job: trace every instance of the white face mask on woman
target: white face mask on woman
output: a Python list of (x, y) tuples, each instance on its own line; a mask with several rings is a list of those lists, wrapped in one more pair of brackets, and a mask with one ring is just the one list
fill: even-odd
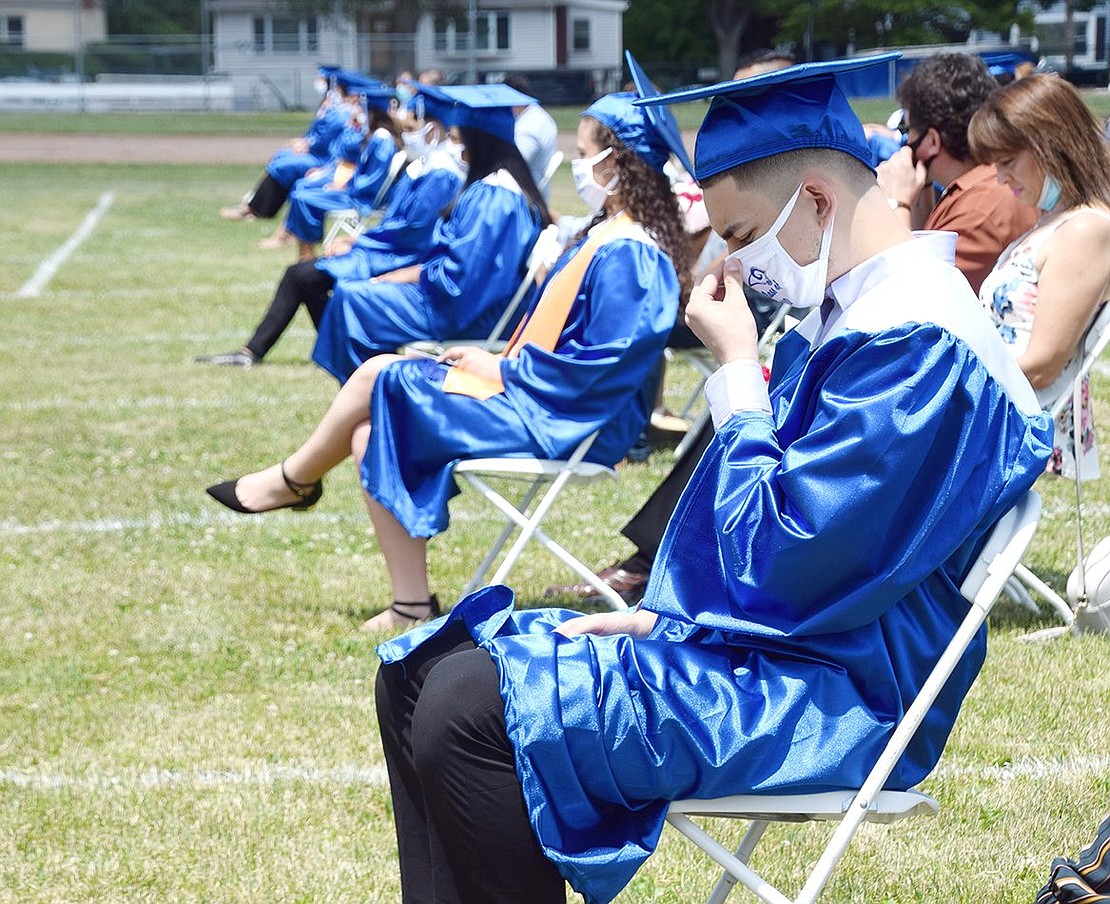
[(742, 261), (745, 283), (754, 290), (774, 300), (787, 303), (794, 307), (813, 307), (820, 304), (825, 296), (829, 251), (833, 228), (833, 216), (824, 231), (817, 260), (807, 265), (799, 265), (782, 246), (777, 237), (795, 205), (802, 189), (800, 185), (768, 231), (750, 244), (729, 255), (729, 259)]
[(584, 202), (595, 214), (603, 208), (605, 202), (619, 181), (619, 177), (616, 173), (606, 186), (602, 186), (597, 183), (594, 173), (594, 166), (599, 163), (613, 153), (613, 149), (610, 147), (591, 157), (573, 159), (571, 163), (572, 175), (576, 190)]
[(436, 148), (438, 142), (431, 137), (433, 127), (431, 123), (427, 123), (420, 130), (409, 132), (403, 132), (401, 136), (408, 160), (412, 161), (428, 155)]

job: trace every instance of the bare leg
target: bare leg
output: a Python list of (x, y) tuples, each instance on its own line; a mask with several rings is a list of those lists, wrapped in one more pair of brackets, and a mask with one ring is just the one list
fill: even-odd
[[(393, 590), (394, 601), (402, 606), (400, 614), (395, 608), (388, 608), (363, 624), (362, 629), (371, 632), (400, 630), (412, 626), (414, 619), (426, 618), (432, 614), (427, 572), (426, 538), (413, 538), (388, 510), (374, 500), (363, 490), (364, 498), (387, 569)], [(357, 427), (351, 436), (351, 453), (354, 460), (359, 463), (365, 454), (370, 432), (369, 421)]]
[[(304, 485), (314, 484), (350, 454), (352, 440), (359, 426), (369, 429), (369, 408), (372, 391), (378, 374), (385, 365), (403, 359), (396, 355), (381, 355), (371, 359), (359, 367), (337, 394), (324, 416), (306, 441), (284, 461), (285, 474), (293, 482)], [(236, 486), (236, 496), (245, 507), (255, 511), (263, 511), (287, 504), (296, 498), (283, 479), (281, 463), (240, 478)]]
[(297, 239), (297, 262), (301, 263), (316, 260), (315, 248), (314, 244)]

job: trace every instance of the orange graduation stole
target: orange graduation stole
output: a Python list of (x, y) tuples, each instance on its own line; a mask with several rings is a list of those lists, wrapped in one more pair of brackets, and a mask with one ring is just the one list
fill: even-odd
[[(629, 215), (623, 212), (594, 228), (569, 262), (548, 281), (539, 300), (528, 317), (520, 324), (502, 353), (503, 358), (515, 358), (527, 342), (549, 351), (553, 350), (563, 330), (589, 264), (599, 248), (635, 223)], [(448, 369), (443, 385), (444, 392), (466, 395), (483, 400), (504, 391), (504, 385), (499, 375), (493, 379), (478, 376), (455, 367)]]

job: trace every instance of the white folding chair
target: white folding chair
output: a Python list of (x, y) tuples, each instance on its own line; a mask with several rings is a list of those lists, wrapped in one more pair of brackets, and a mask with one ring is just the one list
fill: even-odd
[[(718, 366), (712, 354), (703, 345), (689, 348), (666, 348), (664, 352), (667, 362), (684, 361), (694, 368), (698, 377), (696, 385), (688, 397), (679, 415), (686, 420), (701, 400), (706, 381), (716, 370)], [(776, 336), (781, 331), (790, 309), (790, 305), (782, 304), (760, 337), (758, 347), (759, 360), (764, 361), (768, 358)], [(675, 448), (675, 457), (680, 457), (692, 443), (703, 428), (710, 415), (707, 405), (691, 423), (684, 437)]]
[[(671, 803), (666, 820), (710, 856), (724, 871), (708, 900), (708, 904), (722, 904), (737, 880), (767, 904), (810, 904), (817, 899), (862, 822), (885, 822), (937, 812), (938, 802), (917, 790), (886, 791), (882, 788), (951, 673), (987, 617), (993, 603), (1032, 539), (1041, 511), (1040, 497), (1032, 490), (992, 528), (983, 547), (960, 589), (970, 604), (969, 611), (892, 735), (860, 789), (811, 794), (764, 795), (740, 795), (713, 800), (688, 800)], [(769, 823), (780, 822), (829, 821), (838, 823), (797, 897), (792, 898), (766, 880), (747, 864)], [(747, 819), (752, 822), (735, 853), (727, 849), (689, 818), (696, 815)]]
[(392, 157), (384, 179), (367, 211), (363, 213), (354, 208), (332, 211), (328, 215), (332, 221), (324, 240), (324, 249), (328, 248), (341, 232), (356, 238), (372, 225), (380, 218), (388, 192), (396, 181), (407, 162), (407, 152), (399, 149)]
[(536, 282), (539, 271), (546, 255), (546, 246), (555, 239), (558, 229), (553, 223), (543, 230), (530, 251), (525, 272), (516, 290), (507, 303), (500, 317), (487, 336), (480, 338), (453, 338), (413, 342), (404, 347), (428, 354), (436, 355), (441, 354), (443, 350), (454, 345), (469, 345), (481, 347), (488, 351), (499, 351), (504, 343), (500, 338)]
[[(540, 525), (564, 487), (571, 482), (581, 483), (616, 478), (616, 472), (611, 468), (583, 460), (597, 436), (596, 432), (582, 441), (566, 461), (519, 457), (489, 458), (459, 461), (453, 472), (475, 489), (506, 517), (505, 525), (464, 591), (464, 596), (488, 583), (502, 584), (529, 542), (534, 540), (593, 586), (614, 610), (627, 608), (625, 601), (587, 566), (541, 530)], [(490, 486), (490, 479), (501, 479), (525, 485), (518, 502), (514, 503)], [(519, 534), (489, 582), (484, 579), (515, 529)], [(537, 493), (546, 486), (546, 490), (536, 502)]]
[[(1075, 626), (1075, 612), (1070, 603), (1024, 565), (1019, 563), (1006, 587), (1007, 596), (1015, 602), (1033, 611), (1039, 611), (1030, 591), (1034, 592), (1056, 611), (1063, 623), (1063, 628), (1049, 628), (1026, 635), (1023, 639), (1038, 640), (1059, 636)], [(1110, 304), (1104, 304), (1087, 330), (1081, 343), (1083, 358), (1080, 368), (1066, 388), (1052, 403), (1047, 412), (1055, 419), (1069, 404), (1073, 405), (1075, 421), (1078, 425), (1083, 383), (1094, 364), (1103, 353), (1110, 339)], [(1081, 529), (1082, 504), (1078, 462), (1076, 462), (1076, 489), (1077, 565), (1082, 565), (1085, 555)]]
[(544, 192), (565, 158), (564, 152), (557, 150), (551, 157), (546, 166), (538, 185), (539, 191)]

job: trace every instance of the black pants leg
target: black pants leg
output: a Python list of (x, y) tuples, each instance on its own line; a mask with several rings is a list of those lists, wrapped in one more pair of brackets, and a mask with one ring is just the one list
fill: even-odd
[(264, 357), (277, 341), (291, 322), (299, 306), (303, 303), (311, 317), (314, 325), (318, 327), (335, 280), (329, 273), (316, 267), (314, 261), (305, 261), (288, 267), (263, 318), (246, 346), (258, 358)]
[(376, 703), (394, 804), (404, 904), (564, 904), (565, 884), (552, 863), (544, 857), (530, 826), (506, 731), (496, 669), (486, 651), (476, 649), (460, 627), (400, 664), (384, 666), (378, 671)]
[(650, 565), (654, 560), (665, 529), (691, 476), (714, 433), (713, 424), (709, 419), (666, 477), (641, 508), (622, 529), (621, 533), (636, 545), (638, 570), (642, 569), (644, 561)]
[(247, 206), (256, 217), (267, 219), (274, 218), (287, 199), (288, 190), (267, 173), (262, 179), (247, 202)]

